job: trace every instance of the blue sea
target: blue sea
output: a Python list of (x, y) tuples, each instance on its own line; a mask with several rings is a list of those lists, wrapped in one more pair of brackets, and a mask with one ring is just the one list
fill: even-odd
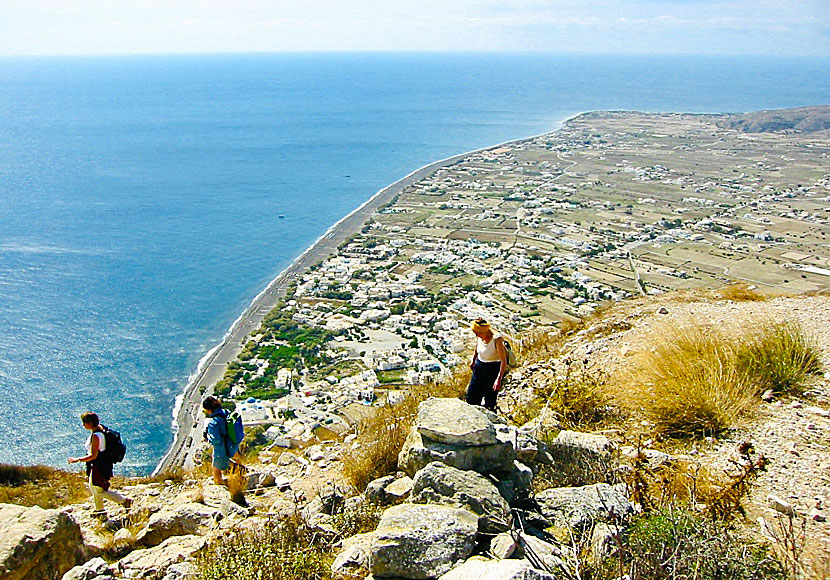
[(84, 437), (78, 414), (93, 409), (123, 434), (129, 449), (122, 472), (145, 473), (152, 469), (172, 441), (171, 414), (175, 399), (206, 352), (216, 344), (256, 294), (325, 230), (388, 183), (431, 161), (469, 150), (555, 129), (563, 119), (591, 109), (696, 112), (735, 112), (830, 103), (830, 63), (816, 59), (465, 54), (292, 54), (288, 55), (232, 55), (26, 58), (0, 58), (0, 398), (5, 419), (0, 424), (0, 462), (65, 465), (67, 455), (81, 453)]

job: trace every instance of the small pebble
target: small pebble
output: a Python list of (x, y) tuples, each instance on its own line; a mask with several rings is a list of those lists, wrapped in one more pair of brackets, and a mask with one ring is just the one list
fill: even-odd
[(812, 520), (818, 522), (822, 522), (826, 521), (826, 516), (823, 514), (818, 510), (814, 508), (810, 511), (809, 515)]
[(803, 406), (803, 404), (801, 402), (797, 401), (793, 401), (790, 405), (791, 408), (797, 409), (801, 409)]
[(792, 505), (785, 500), (777, 496), (771, 494), (767, 496), (767, 502), (769, 506), (776, 511), (783, 514), (788, 515), (793, 515), (794, 511)]

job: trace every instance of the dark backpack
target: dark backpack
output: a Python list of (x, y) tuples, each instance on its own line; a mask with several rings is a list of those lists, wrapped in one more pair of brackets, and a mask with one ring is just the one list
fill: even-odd
[(103, 454), (108, 462), (114, 464), (123, 461), (126, 451), (126, 446), (121, 437), (119, 432), (101, 425), (101, 427), (104, 434), (106, 445)]

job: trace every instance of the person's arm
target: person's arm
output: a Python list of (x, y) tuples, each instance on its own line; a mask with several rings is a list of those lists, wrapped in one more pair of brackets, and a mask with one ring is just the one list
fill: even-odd
[(71, 458), (68, 459), (68, 463), (73, 464), (71, 463), (86, 462), (91, 461), (97, 458), (99, 450), (99, 438), (94, 432), (91, 436), (91, 440), (90, 451), (89, 455), (83, 457)]
[(504, 344), (504, 339), (501, 337), (496, 337), (495, 342), (496, 349), (500, 360), (500, 365), (499, 374), (494, 384), (494, 391), (498, 391), (501, 390), (502, 381), (507, 371), (507, 359), (506, 350)]
[(222, 441), (222, 435), (218, 421), (214, 420), (214, 418), (211, 418), (208, 423), (206, 428), (207, 438), (208, 443), (212, 445), (216, 445)]
[(474, 348), (473, 357), (470, 366), (471, 369), (474, 368), (475, 364), (477, 360), (477, 342), (476, 345)]

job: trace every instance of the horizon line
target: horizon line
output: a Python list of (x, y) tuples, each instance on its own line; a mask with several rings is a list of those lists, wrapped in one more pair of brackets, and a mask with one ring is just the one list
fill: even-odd
[(72, 58), (194, 56), (297, 55), (418, 55), (441, 54), (468, 55), (565, 56), (667, 57), (721, 57), (803, 59), (826, 59), (830, 56), (817, 53), (784, 54), (776, 53), (726, 52), (620, 52), (568, 50), (560, 51), (534, 50), (449, 50), (432, 49), (412, 50), (366, 50), (362, 49), (346, 50), (267, 50), (263, 51), (251, 50), (224, 51), (120, 52), (15, 53), (0, 53), (0, 58), (6, 59), (17, 58)]

